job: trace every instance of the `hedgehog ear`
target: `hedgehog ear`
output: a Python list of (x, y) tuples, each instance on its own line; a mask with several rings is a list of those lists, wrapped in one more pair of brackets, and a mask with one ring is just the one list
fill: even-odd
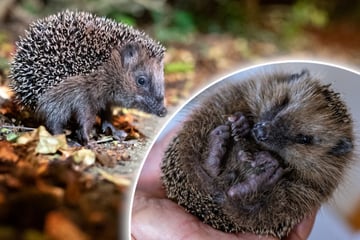
[(137, 62), (139, 54), (139, 46), (135, 44), (130, 43), (123, 46), (123, 47), (120, 53), (121, 57), (121, 60), (123, 67), (128, 67), (134, 63)]
[(304, 69), (299, 73), (291, 74), (289, 77), (288, 81), (290, 82), (293, 81), (303, 81), (308, 78), (310, 77), (310, 73), (308, 69)]

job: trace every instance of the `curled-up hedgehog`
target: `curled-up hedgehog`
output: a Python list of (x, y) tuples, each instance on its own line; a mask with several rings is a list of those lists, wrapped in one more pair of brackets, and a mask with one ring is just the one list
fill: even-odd
[(224, 84), (213, 88), (203, 95), (168, 147), (161, 165), (163, 183), (168, 196), (204, 222), (217, 229), (227, 232), (249, 232), (282, 238), (308, 214), (318, 207), (330, 197), (344, 175), (344, 171), (353, 158), (353, 127), (351, 117), (339, 95), (332, 90), (329, 85), (324, 85), (305, 70), (295, 74), (279, 73), (261, 76), (256, 79), (252, 79)]
[(161, 44), (153, 40), (143, 32), (121, 23), (119, 23), (84, 12), (66, 11), (38, 20), (31, 25), (24, 35), (17, 43), (17, 49), (10, 67), (11, 86), (20, 104), (32, 110), (39, 119), (44, 123), (48, 130), (54, 134), (62, 133), (65, 127), (69, 127), (69, 122), (74, 122), (77, 127), (77, 134), (80, 141), (85, 145), (89, 140), (89, 133), (94, 124), (97, 114), (101, 118), (103, 130), (109, 127), (114, 129), (110, 123), (111, 117), (111, 106), (116, 105), (128, 108), (135, 108), (159, 116), (165, 116), (167, 111), (164, 105), (164, 84), (163, 61), (165, 49)]

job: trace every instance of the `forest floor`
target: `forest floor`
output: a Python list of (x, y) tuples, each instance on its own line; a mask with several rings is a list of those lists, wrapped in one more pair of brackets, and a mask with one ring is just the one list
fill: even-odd
[[(301, 38), (306, 40), (300, 43), (295, 41), (293, 48), (284, 49), (274, 42), (256, 40), (224, 34), (209, 35), (197, 34), (191, 37), (189, 43), (167, 43), (166, 67), (166, 101), (170, 112), (166, 118), (160, 118), (132, 110), (117, 111), (114, 117), (114, 122), (117, 127), (124, 129), (128, 132), (128, 139), (117, 140), (94, 131), (92, 140), (87, 147), (70, 147), (65, 144), (61, 145), (64, 138), (60, 138), (49, 136), (13, 104), (8, 91), (8, 62), (11, 58), (11, 54), (15, 49), (14, 40), (16, 36), (10, 32), (0, 32), (0, 88), (0, 239), (18, 239), (21, 235), (43, 240), (47, 236), (57, 239), (109, 239), (117, 239), (119, 226), (123, 225), (119, 217), (130, 209), (128, 198), (139, 168), (152, 141), (165, 122), (186, 99), (218, 77), (239, 68), (272, 60), (299, 59), (308, 59), (323, 60), (355, 68), (360, 67), (360, 35), (357, 26), (345, 23), (337, 23), (320, 30), (306, 30)], [(54, 141), (59, 143), (54, 150), (46, 152), (39, 151), (39, 145), (45, 142), (45, 149), (51, 148)], [(19, 143), (19, 138), (26, 142)]]

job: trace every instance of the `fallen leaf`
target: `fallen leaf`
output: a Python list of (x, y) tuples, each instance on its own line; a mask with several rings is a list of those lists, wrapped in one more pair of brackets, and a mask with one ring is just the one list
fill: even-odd
[(128, 134), (125, 139), (126, 141), (128, 140), (135, 139), (139, 139), (141, 135), (140, 134), (136, 128), (135, 130), (135, 128), (131, 126), (127, 129), (126, 130)]
[(17, 162), (19, 158), (14, 152), (14, 150), (12, 146), (9, 142), (5, 141), (0, 141), (0, 159), (3, 160), (8, 161)]
[(89, 166), (94, 164), (95, 163), (96, 155), (94, 152), (88, 149), (81, 149), (79, 150), (74, 152), (72, 156), (74, 160), (75, 163), (79, 164), (81, 163), (85, 165), (85, 166)]
[(27, 132), (23, 134), (17, 139), (16, 143), (21, 144), (26, 144), (30, 142), (31, 141), (37, 140), (38, 134), (40, 128), (44, 128), (45, 127), (41, 126), (40, 127), (30, 132)]
[(37, 152), (35, 153), (46, 154), (51, 154), (55, 153), (61, 148), (66, 148), (67, 146), (66, 139), (65, 135), (58, 135), (54, 136), (40, 136), (39, 141), (35, 150)]
[(104, 179), (117, 185), (122, 187), (126, 187), (130, 186), (131, 182), (130, 180), (124, 177), (118, 176), (116, 176), (112, 175), (101, 169), (97, 169), (99, 173)]
[(37, 141), (37, 144), (35, 150), (36, 153), (45, 154), (52, 154), (57, 152), (60, 148), (66, 149), (67, 147), (66, 137), (64, 134), (54, 135), (54, 136), (49, 133), (44, 126), (40, 126), (40, 127), (28, 133), (25, 133), (18, 137), (16, 142), (19, 144), (26, 144), (32, 141)]
[(13, 93), (8, 87), (4, 86), (0, 86), (0, 98), (5, 99), (10, 99), (12, 97)]
[(51, 194), (56, 197), (60, 199), (63, 198), (64, 194), (64, 190), (63, 188), (50, 185), (49, 185), (42, 181), (37, 181), (37, 188), (42, 192)]
[(23, 185), (20, 180), (16, 177), (11, 175), (7, 175), (5, 180), (6, 184), (6, 186), (11, 188), (12, 189), (20, 189)]
[(36, 149), (35, 148), (36, 153), (47, 154), (51, 154), (56, 152), (61, 148), (66, 148), (67, 146), (66, 137), (64, 134), (56, 135), (52, 136), (42, 125), (38, 129), (37, 136), (39, 140)]
[(97, 160), (104, 166), (108, 167), (112, 167), (111, 168), (115, 166), (116, 164), (116, 160), (110, 156), (106, 153), (104, 153), (98, 152), (96, 155)]
[(49, 239), (58, 240), (66, 240), (70, 239), (83, 240), (87, 240), (91, 238), (82, 231), (67, 217), (62, 213), (60, 212), (54, 211), (49, 213), (46, 217), (45, 224), (45, 233), (51, 238)]
[(12, 142), (16, 140), (19, 136), (19, 135), (13, 132), (10, 133), (6, 135), (6, 140), (10, 142)]

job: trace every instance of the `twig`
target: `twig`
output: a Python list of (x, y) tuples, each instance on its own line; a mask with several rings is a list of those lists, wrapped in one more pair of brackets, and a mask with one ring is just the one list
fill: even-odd
[(27, 127), (17, 126), (3, 125), (2, 124), (1, 128), (6, 128), (15, 129), (19, 129), (27, 131), (31, 131), (35, 129), (36, 128)]
[(114, 140), (113, 137), (109, 136), (111, 137), (105, 137), (100, 140), (96, 141), (97, 145), (98, 144), (109, 142)]

